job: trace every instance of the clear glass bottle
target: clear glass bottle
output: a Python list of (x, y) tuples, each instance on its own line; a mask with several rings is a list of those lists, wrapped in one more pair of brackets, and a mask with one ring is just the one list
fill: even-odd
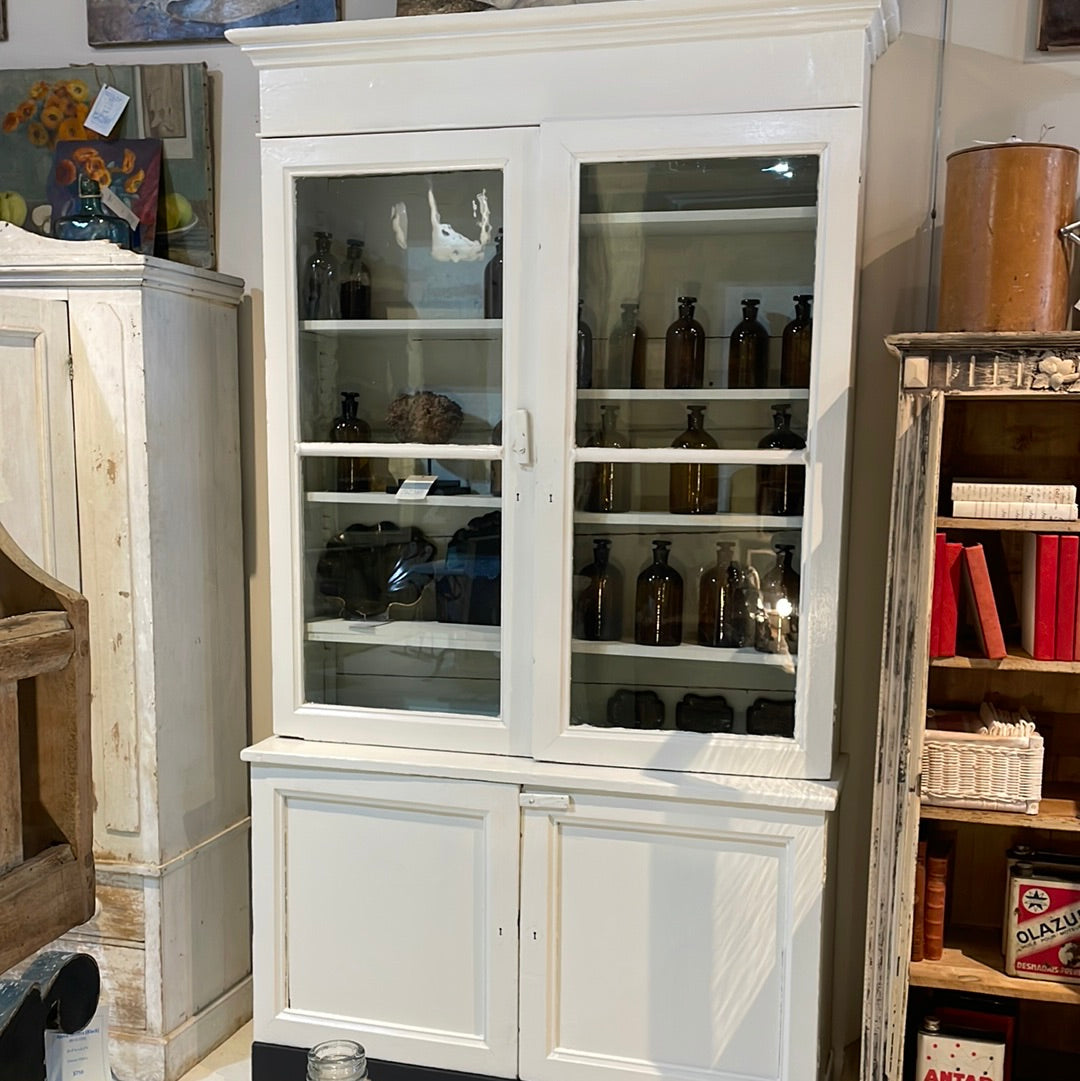
[(645, 567), (637, 579), (635, 603), (635, 643), (652, 646), (678, 646), (682, 640), (683, 584), (682, 576), (668, 563), (671, 542), (664, 540), (654, 540), (653, 546), (654, 553), (653, 562)]
[(337, 264), (330, 252), (332, 233), (316, 230), (315, 235), (315, 251), (306, 264), (303, 280), (303, 317), (308, 320), (340, 318), (340, 313)]
[(86, 175), (79, 177), (78, 205), (72, 214), (58, 218), (53, 224), (53, 234), (57, 239), (74, 241), (107, 239), (125, 249), (131, 248), (131, 230), (126, 221), (107, 212), (102, 207), (100, 184)]
[[(798, 516), (802, 514), (804, 502), (805, 470), (803, 466), (773, 465), (759, 465), (756, 470), (757, 512), (761, 515)], [(791, 430), (790, 406), (785, 403), (772, 406), (774, 429), (759, 441), (758, 446), (762, 449), (795, 450), (806, 448), (805, 441), (796, 433)]]
[(735, 630), (739, 647), (750, 647), (754, 645), (757, 634), (757, 629), (764, 617), (760, 579), (757, 571), (747, 562), (739, 565), (740, 577), (739, 587), (743, 600), (743, 606), (741, 611), (745, 613), (745, 622), (736, 623)]
[(644, 329), (637, 321), (638, 303), (626, 302), (621, 305), (621, 319), (610, 332), (608, 348), (607, 388), (644, 388), (646, 371), (646, 335)]
[(495, 253), (486, 265), (484, 271), (483, 288), (484, 318), (491, 319), (502, 319), (503, 285), (503, 230), (500, 226), (495, 237)]
[(746, 644), (749, 637), (746, 599), (742, 586), (742, 571), (735, 559), (735, 545), (731, 542), (717, 542), (717, 556), (715, 565), (705, 570), (700, 577), (698, 605), (698, 644), (713, 647), (737, 648)]
[(807, 293), (793, 296), (795, 303), (795, 317), (783, 328), (780, 383), (785, 387), (809, 387), (810, 379), (812, 327), (811, 308), (813, 297)]
[(679, 296), (678, 301), (679, 317), (668, 327), (665, 339), (665, 363), (664, 388), (701, 388), (704, 384), (705, 333), (703, 327), (693, 316), (697, 297)]
[(579, 573), (586, 581), (576, 600), (574, 633), (576, 637), (591, 641), (616, 641), (620, 639), (622, 630), (623, 577), (619, 568), (610, 561), (611, 539), (598, 538), (593, 541), (593, 562), (584, 567)]
[(308, 1051), (306, 1077), (308, 1081), (361, 1081), (368, 1077), (367, 1063), (365, 1049), (356, 1042), (345, 1040), (332, 1040), (315, 1045)]
[[(630, 502), (629, 465), (625, 463), (589, 463), (586, 468), (586, 477), (583, 509), (592, 512), (611, 513), (628, 511)], [(606, 405), (601, 407), (601, 430), (588, 440), (588, 447), (627, 448), (631, 445), (628, 436), (616, 428), (619, 406)]]
[(363, 255), (364, 241), (357, 239), (348, 239), (346, 259), (341, 271), (340, 294), (340, 314), (342, 319), (371, 319), (371, 273)]
[(583, 314), (584, 301), (579, 299), (578, 312), (577, 341), (577, 388), (591, 388), (593, 373), (593, 333), (588, 324), (584, 321)]
[[(338, 443), (362, 443), (371, 441), (371, 430), (368, 424), (357, 416), (359, 394), (355, 392), (341, 392), (341, 414), (334, 421), (330, 435), (331, 441)], [(344, 492), (365, 492), (372, 490), (372, 471), (369, 459), (358, 457), (338, 457), (337, 462), (337, 490)]]
[(797, 654), (799, 589), (800, 580), (792, 565), (793, 544), (777, 544), (775, 548), (777, 558), (775, 566), (767, 572), (761, 582), (761, 593), (762, 616), (756, 626), (755, 648), (761, 652)]
[[(502, 458), (491, 460), (490, 467), (490, 495), (495, 496), (502, 496)], [(493, 428), (491, 437), (492, 443), (501, 447), (503, 427), (501, 419)]]
[(769, 335), (768, 330), (757, 318), (760, 300), (752, 298), (742, 299), (743, 320), (732, 330), (729, 347), (728, 386), (735, 389), (762, 388), (768, 384)]
[[(669, 468), (669, 508), (672, 514), (716, 514), (718, 506), (719, 466), (715, 463), (674, 463)], [(687, 429), (673, 441), (672, 447), (684, 449), (717, 449), (718, 444), (703, 428), (705, 406), (688, 406)]]

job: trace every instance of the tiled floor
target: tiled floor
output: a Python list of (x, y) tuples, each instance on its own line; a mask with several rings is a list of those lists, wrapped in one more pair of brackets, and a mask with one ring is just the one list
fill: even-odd
[(252, 1038), (252, 1025), (248, 1023), (182, 1078), (181, 1081), (250, 1081), (250, 1054)]

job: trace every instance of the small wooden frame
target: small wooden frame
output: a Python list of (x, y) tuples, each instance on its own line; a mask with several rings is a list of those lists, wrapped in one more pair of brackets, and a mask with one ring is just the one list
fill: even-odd
[(1052, 49), (1080, 47), (1080, 12), (1074, 0), (1042, 0), (1039, 15), (1037, 47), (1039, 51), (1048, 51)]
[(0, 525), (0, 972), (5, 971), (60, 935), (90, 918), (94, 910), (88, 618), (86, 599), (34, 566)]

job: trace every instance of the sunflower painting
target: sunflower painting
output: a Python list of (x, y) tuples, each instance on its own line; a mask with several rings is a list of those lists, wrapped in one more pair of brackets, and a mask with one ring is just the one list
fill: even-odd
[(240, 27), (335, 21), (338, 17), (339, 0), (144, 0), (136, 4), (128, 0), (87, 0), (89, 45), (95, 46), (152, 42), (178, 42), (223, 39), (225, 30)]

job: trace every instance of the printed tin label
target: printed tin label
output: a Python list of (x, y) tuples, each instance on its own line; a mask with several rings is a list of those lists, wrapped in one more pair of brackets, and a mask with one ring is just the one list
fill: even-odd
[(1012, 976), (1044, 979), (1059, 982), (1080, 982), (1080, 882), (1037, 872), (1030, 874), (1013, 874), (1010, 891), (1009, 935), (1006, 953), (1006, 973)]
[(920, 1032), (918, 1036), (915, 1081), (1004, 1081), (1004, 1043), (994, 1039), (963, 1035), (954, 1035), (943, 1032), (938, 1033)]

